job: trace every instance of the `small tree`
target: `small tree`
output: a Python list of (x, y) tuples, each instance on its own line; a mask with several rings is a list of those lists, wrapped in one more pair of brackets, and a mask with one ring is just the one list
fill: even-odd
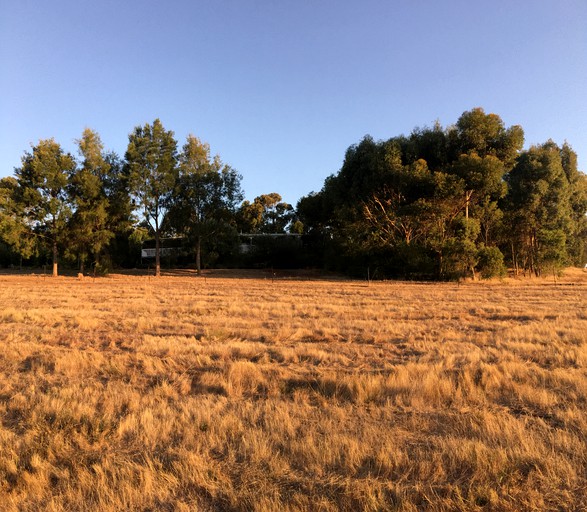
[(447, 239), (446, 250), (450, 267), (451, 273), (459, 277), (467, 275), (470, 272), (472, 278), (476, 279), (475, 267), (478, 265), (478, 252), (475, 241), (479, 233), (479, 224), (477, 220), (464, 217), (460, 217), (453, 222), (453, 235)]
[(537, 252), (538, 260), (538, 265), (541, 273), (544, 271), (551, 272), (556, 277), (562, 270), (568, 261), (566, 246), (566, 237), (564, 232), (560, 229), (540, 229), (538, 236), (539, 243)]
[(482, 278), (487, 279), (498, 277), (503, 277), (507, 275), (507, 269), (504, 263), (504, 257), (498, 247), (489, 247), (483, 246), (478, 253), (478, 266)]

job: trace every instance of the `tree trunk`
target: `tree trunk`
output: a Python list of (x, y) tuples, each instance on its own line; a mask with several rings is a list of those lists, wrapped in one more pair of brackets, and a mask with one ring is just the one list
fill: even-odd
[(489, 246), (489, 241), (488, 243), (489, 237), (489, 233), (490, 229), (488, 225), (486, 223), (484, 226), (483, 224), (484, 240), (486, 246)]
[(519, 270), (517, 258), (515, 251), (514, 243), (512, 241), (511, 245), (512, 263), (514, 271), (514, 274), (517, 278), (519, 274)]
[(54, 241), (53, 244), (53, 277), (57, 277), (58, 275), (58, 258), (57, 241)]
[(538, 256), (538, 243), (536, 234), (535, 229), (531, 236), (531, 269), (534, 273), (536, 277), (540, 277), (541, 273), (540, 262)]
[(474, 190), (470, 190), (465, 192), (466, 203), (465, 204), (465, 217), (468, 221), (469, 215), (469, 204), (472, 197), (473, 191)]
[(155, 276), (158, 277), (161, 275), (160, 262), (160, 235), (159, 230), (157, 224), (155, 234), (156, 247), (155, 260), (156, 258), (155, 267)]
[(85, 268), (84, 267), (84, 259), (81, 259), (80, 264), (80, 272), (83, 276)]
[(197, 276), (201, 275), (201, 237), (199, 234), (196, 239), (196, 266)]
[(437, 275), (439, 279), (442, 279), (443, 275), (443, 257), (442, 252), (439, 252), (438, 255), (438, 264)]

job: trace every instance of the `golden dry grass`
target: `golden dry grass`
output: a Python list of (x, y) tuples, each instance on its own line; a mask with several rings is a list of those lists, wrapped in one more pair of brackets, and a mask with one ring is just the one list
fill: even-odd
[(255, 511), (464, 510), (587, 510), (587, 274), (574, 270), (558, 282), (535, 280), (456, 284), (383, 283), (271, 279), (115, 276), (99, 279), (0, 276), (0, 511), (230, 510)]

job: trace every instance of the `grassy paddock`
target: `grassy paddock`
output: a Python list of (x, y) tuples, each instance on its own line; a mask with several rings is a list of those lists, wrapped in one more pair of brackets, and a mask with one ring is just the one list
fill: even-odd
[(587, 274), (574, 270), (555, 283), (538, 279), (471, 284), (367, 283), (340, 281), (179, 276), (155, 278), (116, 275), (101, 279), (49, 278), (0, 275), (0, 509), (8, 511), (233, 510), (283, 511), (390, 510), (583, 510), (587, 508)]

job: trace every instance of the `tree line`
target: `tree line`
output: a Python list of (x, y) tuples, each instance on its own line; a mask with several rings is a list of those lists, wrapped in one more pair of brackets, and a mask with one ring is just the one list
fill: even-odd
[(399, 136), (378, 142), (368, 136), (347, 150), (342, 167), (338, 173), (327, 178), (321, 191), (304, 196), (297, 205), (297, 213), (318, 259), (326, 267), (364, 275), (366, 268), (382, 277), (425, 278), (442, 279), (481, 275), (485, 277), (504, 275), (508, 265), (516, 273), (525, 272), (537, 275), (571, 264), (583, 264), (587, 256), (587, 177), (577, 169), (577, 155), (567, 143), (559, 146), (550, 140), (523, 151), (524, 133), (521, 126), (506, 127), (498, 114), (486, 114), (480, 107), (462, 114), (455, 125), (444, 128), (438, 122), (432, 128), (416, 129), (408, 136)]
[(157, 118), (153, 123), (135, 127), (130, 135), (124, 159), (106, 150), (97, 132), (87, 128), (77, 142), (78, 158), (65, 152), (55, 139), (41, 140), (22, 156), (21, 166), (15, 169), (14, 176), (0, 179), (0, 238), (12, 253), (28, 261), (41, 261), (50, 257), (54, 276), (58, 275), (59, 260), (78, 265), (82, 274), (89, 263), (95, 271), (105, 272), (112, 266), (134, 266), (137, 261), (132, 256), (146, 239), (153, 238), (155, 243), (155, 274), (161, 274), (161, 237), (178, 237), (193, 250), (196, 268), (200, 272), (202, 247), (206, 243), (226, 252), (234, 249), (239, 232), (281, 232), (294, 227), (294, 207), (282, 201), (278, 193), (263, 194), (251, 202), (243, 201), (242, 178), (235, 169), (223, 163), (218, 155), (212, 156), (208, 144), (190, 134), (180, 150), (172, 131), (166, 129)]
[(77, 142), (78, 156), (66, 153), (54, 139), (42, 140), (25, 153), (13, 176), (0, 180), (0, 262), (16, 255), (28, 262), (51, 260), (56, 276), (59, 261), (102, 272), (113, 266), (137, 266), (136, 254), (144, 241), (152, 240), (155, 247), (155, 273), (161, 273), (161, 239), (172, 237), (180, 240), (193, 256), (192, 262), (200, 272), (205, 254), (207, 266), (217, 263), (242, 265), (244, 260), (228, 256), (237, 254), (239, 233), (302, 234), (303, 244), (292, 244), (285, 239), (267, 238), (257, 249), (273, 254), (272, 265), (299, 265), (321, 267), (363, 276), (432, 279), (503, 276), (508, 266), (516, 273), (541, 274), (571, 264), (583, 264), (587, 256), (587, 177), (577, 169), (577, 155), (566, 142), (561, 147), (550, 140), (523, 150), (524, 132), (518, 124), (507, 128), (499, 116), (477, 108), (463, 113), (454, 126), (417, 128), (410, 134), (376, 142), (369, 135), (347, 149), (340, 172), (328, 177), (320, 191), (300, 198), (296, 209), (283, 201), (278, 193), (263, 194), (252, 201), (243, 201), (242, 176), (218, 157), (211, 155), (209, 145), (191, 134), (180, 149), (172, 131), (166, 130), (159, 119), (136, 128), (130, 133), (124, 158), (105, 150), (97, 132), (87, 128)]

